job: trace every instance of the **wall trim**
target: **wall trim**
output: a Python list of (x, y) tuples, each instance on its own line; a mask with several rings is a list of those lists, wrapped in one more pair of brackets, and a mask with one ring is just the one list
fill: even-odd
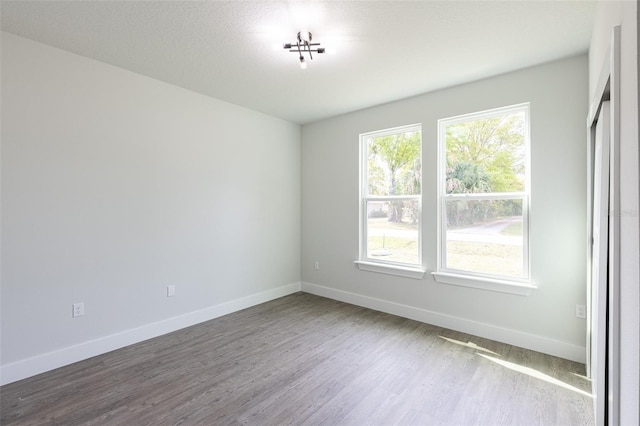
[(571, 344), (536, 335), (440, 313), (345, 291), (306, 282), (301, 282), (301, 290), (305, 292), (399, 316), (493, 340), (578, 362), (585, 363), (586, 353), (586, 347)]
[(0, 366), (0, 385), (4, 385), (99, 355), (194, 325), (291, 294), (301, 291), (301, 282), (296, 282), (290, 284), (246, 296), (202, 309), (113, 334), (60, 349), (8, 364)]

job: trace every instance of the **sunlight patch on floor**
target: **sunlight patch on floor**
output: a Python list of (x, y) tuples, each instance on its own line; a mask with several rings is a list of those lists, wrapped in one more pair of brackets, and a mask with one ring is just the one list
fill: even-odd
[(547, 382), (555, 385), (575, 392), (589, 397), (593, 396), (589, 393), (552, 377), (532, 368), (521, 366), (517, 364), (503, 360), (480, 353), (476, 354), (482, 357), (509, 369)]
[(442, 336), (438, 336), (448, 342), (462, 346), (464, 346), (476, 350), (493, 354), (493, 355), (500, 356), (499, 354), (492, 351), (488, 349), (481, 347), (476, 344), (472, 342), (470, 342), (464, 343), (464, 342), (449, 338)]

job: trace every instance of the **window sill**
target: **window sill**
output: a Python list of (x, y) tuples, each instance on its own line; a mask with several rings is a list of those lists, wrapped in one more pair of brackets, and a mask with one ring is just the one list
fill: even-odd
[(432, 272), (432, 275), (437, 282), (441, 283), (461, 286), (506, 293), (527, 296), (531, 294), (531, 291), (537, 288), (533, 283), (525, 282), (511, 281), (469, 276), (442, 272)]
[(426, 271), (422, 269), (418, 268), (404, 267), (396, 265), (391, 265), (362, 261), (354, 261), (360, 270), (364, 270), (366, 271), (386, 274), (416, 279), (422, 279)]

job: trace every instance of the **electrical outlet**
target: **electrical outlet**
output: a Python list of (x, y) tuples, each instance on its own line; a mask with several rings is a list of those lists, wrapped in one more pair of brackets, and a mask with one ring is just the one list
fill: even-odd
[(317, 270), (319, 270), (320, 266), (320, 265), (319, 261), (315, 261), (314, 265), (314, 269)]
[(85, 314), (84, 309), (84, 305), (83, 301), (78, 303), (74, 303), (72, 306), (72, 317), (84, 316)]
[(576, 317), (581, 318), (586, 318), (586, 309), (585, 305), (576, 305), (575, 312)]
[(167, 288), (167, 297), (174, 297), (176, 293), (175, 285), (168, 285)]

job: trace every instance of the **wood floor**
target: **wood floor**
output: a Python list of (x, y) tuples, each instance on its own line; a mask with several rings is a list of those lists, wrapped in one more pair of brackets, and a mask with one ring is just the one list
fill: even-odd
[(592, 402), (581, 364), (308, 294), (298, 293), (21, 381), (0, 387), (1, 425), (59, 424), (64, 425), (288, 425), (593, 425)]

